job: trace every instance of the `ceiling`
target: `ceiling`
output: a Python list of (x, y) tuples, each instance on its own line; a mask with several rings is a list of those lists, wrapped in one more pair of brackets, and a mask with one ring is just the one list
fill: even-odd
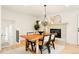
[[(11, 10), (17, 12), (26, 14), (34, 16), (43, 16), (44, 14), (44, 6), (42, 5), (3, 5), (2, 8), (6, 10), (10, 10), (11, 12)], [(75, 8), (73, 9), (78, 8), (79, 10), (79, 6), (78, 5), (74, 6), (70, 6), (60, 5), (47, 5), (46, 9), (47, 8), (46, 10), (48, 15), (49, 14), (65, 11), (68, 10), (72, 8)]]

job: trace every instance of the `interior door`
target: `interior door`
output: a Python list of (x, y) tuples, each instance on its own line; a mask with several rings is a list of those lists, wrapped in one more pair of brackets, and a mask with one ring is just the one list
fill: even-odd
[(3, 20), (2, 23), (2, 35), (1, 36), (2, 48), (7, 47), (13, 43), (15, 41), (12, 41), (16, 39), (14, 38), (15, 36), (14, 37), (15, 33), (14, 35), (15, 31), (13, 30), (15, 30), (13, 21), (7, 20)]

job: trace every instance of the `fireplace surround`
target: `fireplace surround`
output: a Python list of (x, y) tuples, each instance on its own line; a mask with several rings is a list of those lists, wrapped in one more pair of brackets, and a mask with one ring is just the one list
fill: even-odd
[(56, 33), (56, 37), (58, 38), (61, 38), (61, 29), (50, 29), (50, 33)]

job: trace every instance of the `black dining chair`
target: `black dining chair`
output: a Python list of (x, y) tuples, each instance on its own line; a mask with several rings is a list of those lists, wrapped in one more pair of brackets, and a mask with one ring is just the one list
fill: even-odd
[[(50, 35), (45, 36), (44, 34), (42, 41), (39, 41), (39, 48), (41, 52), (42, 55), (42, 51), (47, 49), (49, 54), (51, 52), (50, 49)], [(47, 48), (44, 48), (45, 47)]]
[[(35, 40), (28, 40), (27, 38), (27, 42), (26, 47), (30, 47), (28, 46), (31, 45), (32, 51), (35, 51), (34, 47), (35, 45)], [(36, 32), (27, 32), (27, 36), (28, 35), (36, 34)]]

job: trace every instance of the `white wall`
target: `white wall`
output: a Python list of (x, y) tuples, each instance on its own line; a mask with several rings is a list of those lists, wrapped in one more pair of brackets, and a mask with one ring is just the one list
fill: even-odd
[[(6, 10), (3, 8), (2, 9), (2, 20), (13, 20), (15, 24), (15, 29), (18, 30), (19, 30), (20, 35), (25, 34), (28, 32), (33, 31), (34, 31), (34, 26), (33, 28), (34, 24), (34, 18), (32, 16), (28, 15), (15, 12), (14, 11)], [(15, 33), (15, 35), (16, 35), (16, 34)], [(21, 37), (21, 39), (22, 39), (22, 38)]]
[(1, 49), (1, 4), (0, 6), (0, 51)]
[(62, 22), (67, 22), (68, 23), (67, 28), (67, 38), (66, 42), (70, 43), (77, 44), (77, 21), (76, 12), (74, 11), (75, 12), (69, 11), (61, 14), (62, 18)]
[(34, 17), (30, 16), (21, 14), (16, 12), (9, 11), (5, 10), (7, 11), (3, 10), (2, 12), (2, 14), (3, 12), (2, 17), (4, 21), (5, 19), (8, 20), (14, 20), (16, 29), (19, 30), (20, 30), (20, 34), (26, 34), (26, 32), (34, 30), (33, 29), (32, 25), (33, 27), (33, 21), (34, 23), (33, 18)]
[[(73, 44), (77, 44), (77, 11), (72, 9), (72, 10), (67, 11), (54, 14), (55, 15), (61, 15), (62, 24), (63, 23), (68, 23), (67, 26), (67, 37), (66, 42), (69, 43)], [(78, 12), (79, 12), (79, 11), (78, 10)]]

